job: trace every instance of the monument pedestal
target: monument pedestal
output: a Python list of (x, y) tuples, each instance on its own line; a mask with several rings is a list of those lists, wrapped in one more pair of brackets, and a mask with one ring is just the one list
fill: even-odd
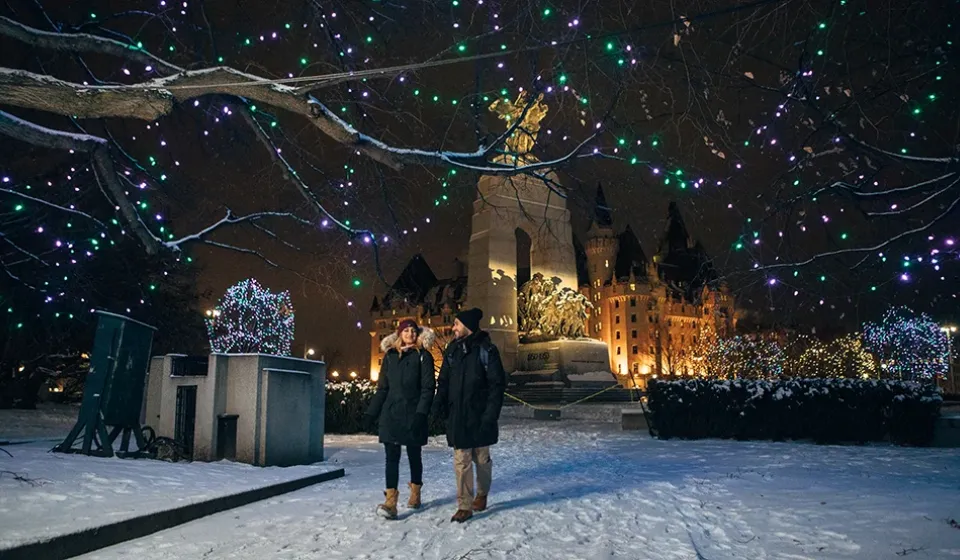
[(550, 341), (518, 344), (517, 369), (510, 377), (510, 383), (522, 385), (528, 383), (556, 382), (568, 387), (597, 386), (602, 388), (617, 383), (616, 379), (609, 366), (609, 353), (606, 343), (592, 339), (584, 338), (575, 340), (565, 339)]

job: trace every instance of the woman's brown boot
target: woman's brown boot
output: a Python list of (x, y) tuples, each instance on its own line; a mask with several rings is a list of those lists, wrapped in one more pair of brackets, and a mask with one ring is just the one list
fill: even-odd
[(421, 506), (421, 494), (422, 484), (415, 484), (411, 482), (409, 484), (410, 490), (410, 494), (408, 502), (408, 507), (412, 509), (419, 509)]
[(387, 519), (396, 519), (397, 513), (398, 489), (387, 489), (384, 493), (386, 498), (384, 502), (377, 507), (377, 513), (378, 515)]

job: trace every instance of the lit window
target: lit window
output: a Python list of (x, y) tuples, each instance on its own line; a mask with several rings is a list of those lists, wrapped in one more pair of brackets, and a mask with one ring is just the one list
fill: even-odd
[(605, 268), (609, 268), (609, 260), (605, 260)]

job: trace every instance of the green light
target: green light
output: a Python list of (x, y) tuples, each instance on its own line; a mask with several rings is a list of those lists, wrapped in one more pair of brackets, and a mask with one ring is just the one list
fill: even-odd
[(170, 52), (173, 52), (175, 49), (176, 48), (172, 45), (170, 45), (168, 49), (169, 49)]
[(248, 46), (251, 44), (251, 41), (248, 37), (246, 40), (245, 38), (244, 44)]
[(254, 112), (256, 111), (256, 107), (255, 105), (251, 105), (250, 109), (253, 113)]
[(741, 243), (737, 243), (735, 247), (738, 251), (739, 250), (743, 248), (743, 244)]
[(676, 176), (681, 176), (683, 174), (682, 170), (680, 170), (678, 169), (675, 173)]
[(151, 284), (149, 287), (150, 290), (154, 290), (156, 289), (156, 285)]
[(825, 276), (820, 276), (820, 278), (819, 278), (821, 282), (823, 282), (827, 279), (826, 278)]
[(842, 233), (841, 235), (841, 239), (844, 240), (846, 240), (848, 238), (848, 234), (846, 233)]
[(276, 121), (272, 121), (271, 123), (271, 127), (275, 127), (277, 126), (277, 122)]
[(508, 90), (506, 89), (502, 89), (500, 94), (506, 96), (508, 94)]
[(631, 164), (633, 165), (637, 164), (638, 160), (637, 157), (632, 157), (630, 161)]
[(749, 146), (750, 144), (749, 140), (748, 140), (744, 142), (744, 146)]
[(505, 44), (501, 44), (500, 47), (502, 51), (508, 50), (507, 49), (507, 45)]
[(285, 24), (285, 28), (289, 30), (290, 28), (291, 30), (291, 24), (287, 23)]
[(826, 24), (821, 22), (818, 27), (820, 28), (818, 29), (824, 29), (826, 28)]
[(619, 145), (625, 145), (626, 143), (625, 139), (621, 138), (618, 141)]
[(588, 99), (586, 97), (582, 97), (581, 100), (581, 104), (585, 104), (584, 105), (588, 103)]
[(142, 42), (138, 42), (137, 44), (137, 48), (141, 49), (143, 48), (143, 44)]
[(302, 58), (301, 57), (300, 62), (302, 65), (306, 65), (308, 62), (307, 58)]
[(458, 101), (454, 99), (454, 100), (451, 101), (452, 105), (457, 105)]
[(928, 98), (931, 102), (932, 101), (936, 99), (936, 94), (930, 94), (929, 96), (928, 94)]
[(94, 13), (91, 13), (90, 15), (91, 19), (96, 19), (97, 17), (98, 16)]
[(916, 108), (914, 108), (913, 113), (914, 115), (918, 115), (921, 113), (921, 109), (918, 107)]
[(19, 329), (23, 327), (23, 323), (18, 323), (16, 328)]
[(22, 211), (24, 208), (25, 207), (21, 204), (19, 204), (14, 207), (15, 211)]
[(372, 43), (373, 39), (372, 36), (367, 36), (366, 38), (366, 42), (368, 43)]
[(875, 286), (871, 286), (871, 291), (876, 291), (877, 289), (877, 287)]
[(435, 103), (436, 102), (439, 100), (439, 96), (435, 95), (434, 95), (432, 99)]
[(222, 63), (224, 62), (224, 58), (221, 56), (219, 57), (218, 58), (218, 62)]
[(794, 277), (798, 277), (799, 273), (798, 271), (794, 271), (793, 274)]
[(559, 78), (559, 82), (561, 83), (565, 83), (567, 80), (567, 76), (564, 74), (562, 74)]
[(549, 8), (545, 8), (543, 11), (543, 16), (546, 17), (550, 16), (552, 12), (553, 11)]
[(458, 46), (458, 51), (461, 52), (465, 52), (466, 48), (466, 46), (462, 44)]
[(414, 95), (417, 96), (419, 96), (420, 92), (419, 88), (414, 90)]
[(818, 56), (822, 56), (824, 55), (824, 51), (821, 49), (822, 50), (818, 50), (817, 53)]
[(608, 51), (612, 51), (614, 49), (614, 45), (612, 42), (608, 42), (606, 46), (606, 48)]
[(351, 221), (349, 220), (345, 220), (344, 224), (349, 227), (351, 225)]
[(352, 283), (354, 287), (358, 287), (361, 285), (361, 281), (358, 279), (353, 279)]
[(659, 141), (658, 139), (654, 139), (652, 142), (652, 146), (657, 147), (659, 143)]

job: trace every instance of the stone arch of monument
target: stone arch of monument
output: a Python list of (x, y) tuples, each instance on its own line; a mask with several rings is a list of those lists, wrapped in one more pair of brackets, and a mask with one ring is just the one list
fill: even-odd
[[(517, 320), (517, 290), (518, 286), (517, 229), (530, 237), (530, 275), (539, 272), (546, 278), (555, 280), (562, 287), (578, 289), (572, 227), (566, 200), (548, 188), (542, 180), (522, 175), (513, 177), (481, 176), (478, 185), (478, 198), (474, 203), (468, 265), (467, 305), (481, 308), (484, 312), (483, 329), (489, 332), (494, 343), (499, 347), (506, 368), (515, 367), (519, 340)], [(553, 184), (559, 184), (556, 177), (551, 174)]]

